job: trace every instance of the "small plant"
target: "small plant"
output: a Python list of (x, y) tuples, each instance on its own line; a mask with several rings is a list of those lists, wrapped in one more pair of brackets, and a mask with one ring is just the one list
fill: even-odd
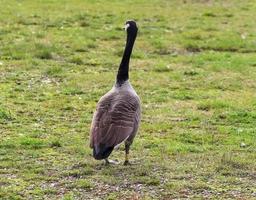
[(10, 111), (6, 111), (6, 110), (0, 107), (0, 120), (11, 120), (12, 119), (12, 115), (11, 115)]
[(53, 59), (53, 53), (55, 48), (52, 45), (48, 44), (40, 43), (36, 43), (35, 46), (35, 57), (41, 59)]
[(92, 188), (92, 184), (87, 180), (85, 179), (81, 179), (79, 180), (75, 183), (75, 187), (86, 189), (88, 189)]
[(216, 17), (217, 15), (211, 12), (206, 12), (202, 15), (204, 16), (209, 17)]
[(48, 67), (45, 72), (45, 75), (50, 76), (57, 77), (55, 76), (60, 76), (63, 72), (63, 68), (60, 66), (51, 66), (53, 67)]
[(61, 147), (62, 146), (59, 140), (58, 139), (54, 139), (54, 140), (50, 142), (50, 147), (55, 148)]
[(76, 56), (72, 58), (71, 57), (70, 62), (78, 65), (82, 65), (83, 63), (83, 61), (81, 57), (78, 57)]

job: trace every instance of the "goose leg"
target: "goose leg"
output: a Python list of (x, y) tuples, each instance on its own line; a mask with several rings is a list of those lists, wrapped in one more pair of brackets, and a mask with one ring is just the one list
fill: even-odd
[(130, 165), (129, 158), (129, 151), (131, 143), (127, 141), (125, 143), (125, 160), (124, 165)]
[(107, 157), (105, 160), (105, 165), (109, 165), (110, 163)]

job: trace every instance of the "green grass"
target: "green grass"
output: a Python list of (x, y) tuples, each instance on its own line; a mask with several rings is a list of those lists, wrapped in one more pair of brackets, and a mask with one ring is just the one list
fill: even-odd
[[(0, 154), (0, 199), (172, 199), (208, 199), (255, 199), (256, 155), (256, 62), (255, 58), (256, 48), (255, 17), (256, 5), (254, 0), (198, 1), (178, 1), (151, 0), (117, 1), (87, 0), (57, 1), (53, 0), (41, 1), (10, 1), (2, 0), (0, 6)], [(132, 166), (126, 167), (121, 164), (124, 160), (124, 148), (114, 151), (110, 158), (120, 161), (120, 165), (107, 167), (92, 158), (92, 152), (89, 146), (89, 132), (92, 116), (98, 99), (112, 87), (121, 58), (126, 35), (122, 29), (125, 20), (133, 18), (138, 22), (139, 32), (131, 60), (131, 81), (142, 101), (142, 124), (131, 150), (131, 158)]]

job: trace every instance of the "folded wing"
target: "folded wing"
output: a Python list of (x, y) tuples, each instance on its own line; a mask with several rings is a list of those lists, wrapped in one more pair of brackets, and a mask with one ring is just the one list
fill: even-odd
[(99, 149), (100, 151), (101, 146), (103, 148), (114, 147), (122, 142), (130, 136), (138, 127), (140, 111), (140, 101), (137, 95), (124, 92), (114, 93), (116, 92), (110, 92), (103, 96), (100, 100), (98, 104), (97, 109), (94, 115), (92, 124), (91, 129), (91, 136), (90, 147)]

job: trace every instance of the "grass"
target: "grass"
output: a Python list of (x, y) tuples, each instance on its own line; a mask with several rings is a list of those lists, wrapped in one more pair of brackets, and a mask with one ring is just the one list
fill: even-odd
[[(170, 199), (255, 199), (256, 155), (256, 111), (256, 67), (255, 54), (256, 50), (255, 19), (256, 4), (253, 0), (195, 1), (136, 0), (132, 1), (84, 1), (80, 0), (66, 1), (9, 1), (3, 0), (0, 5), (0, 92), (0, 199)], [(98, 99), (112, 87), (126, 38), (122, 28), (124, 21), (131, 18), (136, 19), (140, 27), (131, 62), (131, 82), (141, 98), (143, 111), (141, 127), (132, 147), (131, 156), (132, 166), (128, 167), (121, 165), (107, 167), (92, 158), (92, 152), (89, 148), (89, 132), (92, 116)], [(110, 156), (122, 163), (124, 159), (124, 148), (122, 147)]]

